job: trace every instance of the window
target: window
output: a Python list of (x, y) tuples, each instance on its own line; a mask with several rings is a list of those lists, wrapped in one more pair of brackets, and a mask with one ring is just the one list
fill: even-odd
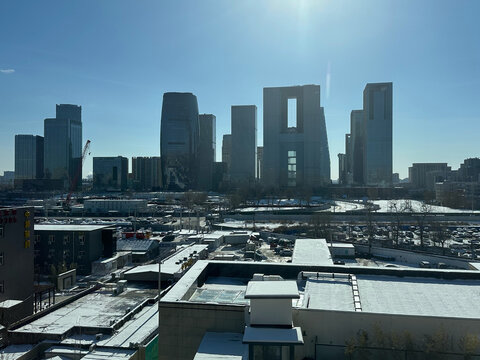
[(4, 281), (2, 281), (4, 280), (0, 281), (0, 293), (4, 293)]
[(49, 235), (48, 240), (48, 245), (50, 245), (54, 244), (55, 240), (55, 236), (53, 235)]
[(289, 150), (287, 156), (287, 185), (293, 187), (297, 185), (296, 182), (296, 151), (294, 150)]
[(34, 245), (36, 245), (40, 243), (40, 235), (35, 235), (34, 240)]
[(82, 234), (80, 234), (78, 235), (79, 243), (81, 246), (85, 245), (85, 236)]
[(2, 225), (0, 225), (0, 238), (3, 238), (4, 236), (4, 226)]
[(0, 266), (4, 265), (4, 252), (0, 252)]
[(64, 245), (69, 245), (69, 235), (64, 235), (63, 242)]
[(296, 128), (297, 126), (297, 99), (295, 98), (289, 98), (287, 104), (287, 127), (290, 128)]

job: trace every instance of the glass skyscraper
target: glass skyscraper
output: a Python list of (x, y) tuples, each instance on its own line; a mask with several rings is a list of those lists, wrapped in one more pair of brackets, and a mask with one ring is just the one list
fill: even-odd
[(161, 154), (163, 182), (165, 188), (171, 190), (185, 190), (197, 188), (197, 177), (198, 163), (197, 165), (199, 142), (199, 122), (198, 105), (196, 96), (191, 93), (184, 93), (170, 92), (163, 95), (162, 113), (161, 122)]
[(44, 170), (46, 179), (59, 179), (64, 181), (64, 189), (69, 189), (76, 176), (78, 176), (77, 186), (81, 185), (82, 172), (81, 169), (82, 144), (82, 132), (81, 107), (76, 105), (62, 104), (56, 106), (56, 118), (45, 119), (44, 124)]
[(41, 179), (43, 176), (44, 138), (42, 136), (26, 135), (15, 135), (15, 179)]

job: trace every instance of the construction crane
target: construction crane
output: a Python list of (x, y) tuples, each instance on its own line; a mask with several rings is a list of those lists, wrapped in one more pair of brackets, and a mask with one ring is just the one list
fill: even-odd
[(72, 179), (68, 195), (62, 205), (63, 205), (63, 209), (66, 211), (70, 211), (71, 207), (70, 208), (70, 203), (73, 192), (76, 188), (77, 183), (81, 173), (86, 157), (87, 153), (89, 150), (90, 145), (91, 141), (89, 140), (88, 139), (83, 149), (82, 154), (81, 160), (78, 165), (74, 178)]

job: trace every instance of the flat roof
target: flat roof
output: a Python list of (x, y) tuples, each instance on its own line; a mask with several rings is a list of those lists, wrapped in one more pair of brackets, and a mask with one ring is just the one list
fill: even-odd
[(208, 249), (208, 244), (195, 244), (182, 249), (174, 254), (163, 262), (162, 261), (161, 269), (162, 273), (168, 274), (172, 274), (172, 275), (181, 271), (182, 263), (176, 263), (179, 261), (184, 259), (185, 257), (190, 258), (190, 255), (197, 254), (203, 251)]
[(333, 278), (331, 273), (329, 274), (319, 274), (319, 277), (310, 277), (307, 279), (305, 287), (302, 307), (312, 309), (319, 309), (339, 311), (355, 311), (352, 286), (348, 278), (336, 275)]
[(0, 349), (0, 358), (3, 360), (15, 360), (20, 358), (27, 353), (33, 348), (33, 345), (21, 344), (23, 345), (10, 345), (2, 349)]
[(34, 230), (37, 231), (92, 231), (107, 228), (112, 226), (110, 225), (98, 225), (66, 224), (34, 224)]
[(242, 343), (242, 339), (243, 335), (239, 333), (217, 332), (206, 332), (193, 360), (244, 360), (248, 359), (248, 346)]
[(258, 327), (246, 326), (243, 339), (243, 342), (249, 344), (284, 344), (299, 345), (304, 343), (303, 338), (300, 327), (288, 328), (278, 328)]
[(289, 299), (299, 298), (299, 294), (297, 285), (296, 281), (250, 281), (247, 286), (245, 295), (245, 299), (280, 299), (291, 298)]
[(432, 278), (396, 277), (391, 276), (357, 275), (357, 279), (362, 311), (381, 313), (409, 315), (472, 318), (480, 318), (480, 306), (477, 305), (480, 292), (480, 280), (449, 280)]
[(82, 297), (53, 311), (14, 330), (14, 332), (25, 333), (47, 333), (51, 334), (62, 335), (74, 326), (78, 326), (94, 328), (108, 328), (112, 326), (121, 319), (129, 312), (149, 298), (154, 298), (159, 290), (153, 289), (144, 289), (133, 287), (129, 284), (127, 289), (120, 294), (115, 296), (110, 292), (103, 290), (98, 290)]
[(333, 265), (331, 254), (329, 248), (325, 239), (296, 239), (292, 257), (292, 263), (295, 264), (316, 265), (320, 265), (324, 266)]

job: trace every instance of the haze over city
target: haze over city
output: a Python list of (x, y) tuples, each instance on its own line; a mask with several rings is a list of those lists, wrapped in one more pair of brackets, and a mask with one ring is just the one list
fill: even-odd
[(0, 29), (3, 35), (0, 57), (0, 150), (0, 173), (14, 168), (14, 134), (43, 134), (43, 120), (55, 115), (55, 104), (77, 104), (82, 106), (83, 138), (92, 140), (91, 157), (87, 158), (83, 171), (84, 175), (92, 173), (92, 156), (158, 156), (160, 151), (160, 123), (163, 93), (171, 91), (192, 92), (198, 97), (199, 112), (216, 114), (217, 159), (221, 158), (221, 136), (230, 132), (230, 106), (240, 104), (255, 104), (258, 108), (258, 144), (263, 142), (263, 108), (262, 91), (264, 87), (319, 84), (329, 143), (332, 179), (338, 179), (337, 154), (344, 151), (344, 136), (349, 130), (351, 110), (361, 108), (363, 87), (370, 82), (393, 82), (393, 170), (405, 178), (411, 162), (446, 162), (456, 169), (465, 158), (478, 156), (476, 139), (480, 126), (477, 106), (480, 80), (480, 46), (477, 38), (480, 28), (477, 18), (480, 3), (472, 1), (378, 1), (358, 2), (336, 1), (273, 1), (184, 1), (168, 3), (152, 1), (137, 3), (125, 1), (42, 2), (4, 1), (0, 14)]

